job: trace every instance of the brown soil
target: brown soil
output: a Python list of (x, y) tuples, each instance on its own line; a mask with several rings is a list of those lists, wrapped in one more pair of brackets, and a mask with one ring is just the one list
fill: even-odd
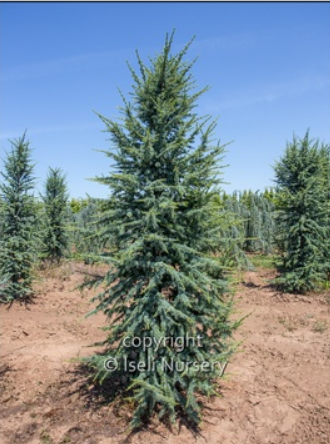
[(94, 349), (86, 348), (90, 344), (104, 339), (107, 334), (98, 328), (107, 324), (102, 313), (85, 319), (84, 315), (93, 308), (88, 302), (95, 290), (80, 292), (73, 288), (84, 280), (83, 269), (98, 273), (97, 267), (87, 267), (80, 264), (68, 264), (57, 270), (45, 272), (42, 281), (38, 283), (35, 302), (27, 307), (15, 303), (10, 309), (1, 305), (1, 402), (2, 444), (56, 444), (65, 443), (78, 444), (157, 443), (186, 444), (190, 442), (214, 444), (271, 444), (328, 444), (330, 440), (330, 372), (329, 329), (330, 292), (310, 296), (279, 295), (267, 283), (273, 277), (272, 272), (265, 270), (246, 273), (236, 295), (238, 317), (250, 313), (240, 329), (237, 339), (244, 341), (226, 369), (226, 379), (219, 385), (223, 397), (209, 400), (204, 411), (204, 420), (198, 433), (193, 433), (183, 425), (177, 430), (171, 431), (155, 421), (151, 426), (129, 437), (126, 432), (130, 414), (129, 409), (118, 404), (107, 405), (89, 382), (86, 375), (72, 359), (91, 354)]

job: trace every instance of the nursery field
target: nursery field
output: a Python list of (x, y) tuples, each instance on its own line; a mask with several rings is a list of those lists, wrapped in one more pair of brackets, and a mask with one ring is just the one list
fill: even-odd
[[(255, 272), (244, 272), (236, 293), (236, 317), (249, 314), (238, 331), (235, 339), (243, 341), (226, 368), (225, 379), (220, 381), (219, 390), (221, 397), (205, 400), (204, 418), (199, 431), (193, 431), (181, 423), (180, 430), (171, 430), (155, 420), (148, 427), (130, 435), (126, 431), (131, 415), (131, 406), (127, 403), (107, 403), (101, 390), (94, 388), (86, 370), (73, 360), (79, 356), (87, 356), (100, 349), (88, 347), (91, 343), (104, 340), (105, 334), (100, 328), (107, 324), (102, 312), (85, 319), (92, 307), (89, 301), (95, 291), (89, 290), (79, 291), (74, 288), (84, 280), (85, 273), (94, 274), (104, 271), (100, 265), (90, 266), (73, 262), (42, 272), (36, 287), (36, 296), (28, 306), (15, 302), (11, 307), (1, 304), (1, 403), (2, 444), (58, 444), (62, 443), (81, 444), (160, 443), (185, 444), (189, 442), (215, 444), (294, 444), (328, 444), (330, 433), (330, 351), (329, 336), (330, 290), (304, 296), (278, 293), (268, 283), (275, 275), (275, 270), (258, 267)], [(108, 381), (106, 393), (111, 392), (111, 380)]]

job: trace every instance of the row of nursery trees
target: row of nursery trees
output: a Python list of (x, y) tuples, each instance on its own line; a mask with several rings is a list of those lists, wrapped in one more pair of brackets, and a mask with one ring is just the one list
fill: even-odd
[(65, 178), (60, 169), (49, 168), (44, 194), (40, 200), (35, 199), (33, 193), (35, 182), (29, 144), (25, 134), (16, 141), (12, 142), (12, 150), (7, 156), (4, 165), (4, 172), (0, 172), (3, 179), (0, 185), (1, 192), (0, 209), (1, 220), (0, 231), (0, 301), (9, 302), (18, 299), (27, 301), (32, 293), (33, 269), (37, 262), (45, 260), (58, 263), (68, 249), (69, 239), (67, 228), (67, 208), (68, 196), (65, 182)]
[[(100, 256), (114, 247), (114, 237), (110, 237), (105, 241), (102, 231), (105, 225), (100, 223), (101, 218), (108, 203), (105, 199), (90, 198), (69, 200), (65, 176), (59, 168), (49, 168), (43, 196), (35, 197), (33, 167), (29, 145), (25, 133), (21, 139), (12, 142), (12, 151), (8, 154), (5, 164), (4, 182), (1, 186), (0, 207), (1, 221), (0, 228), (1, 242), (7, 237), (8, 242), (3, 245), (3, 256), (9, 257), (9, 251), (13, 259), (7, 265), (7, 277), (12, 274), (11, 285), (6, 286), (7, 301), (17, 298), (24, 299), (31, 291), (33, 265), (47, 262), (58, 263), (62, 258), (83, 259), (87, 262), (100, 261)], [(210, 192), (210, 198), (222, 219), (219, 224), (222, 228), (214, 248), (223, 262), (232, 267), (252, 267), (245, 252), (272, 253), (276, 247), (274, 218), (275, 212), (275, 190), (267, 190), (263, 193), (247, 191), (230, 194)], [(22, 274), (16, 269), (18, 263), (27, 270)], [(5, 209), (12, 209), (6, 213)]]
[[(275, 191), (255, 192), (249, 191), (240, 192), (236, 191), (232, 194), (210, 192), (210, 200), (221, 217), (219, 224), (222, 228), (215, 246), (215, 250), (223, 260), (234, 266), (242, 267), (251, 266), (245, 253), (257, 253), (268, 254), (272, 253), (277, 249), (275, 235)], [(98, 256), (104, 249), (100, 228), (99, 220), (106, 202), (101, 199), (72, 199), (69, 203), (71, 237), (76, 257), (84, 258), (91, 261), (90, 253), (96, 253), (96, 261)], [(113, 243), (110, 239), (106, 244), (110, 250)]]
[[(100, 221), (107, 203), (105, 199), (86, 198), (69, 200), (65, 176), (60, 169), (50, 167), (45, 185), (44, 195), (35, 198), (33, 168), (30, 157), (29, 143), (25, 135), (12, 143), (12, 151), (7, 157), (5, 165), (6, 173), (1, 174), (5, 180), (2, 186), (3, 193), (0, 197), (0, 212), (2, 216), (0, 228), (1, 238), (7, 235), (8, 243), (4, 245), (3, 253), (8, 257), (8, 252), (12, 251), (13, 259), (7, 273), (12, 273), (12, 291), (10, 285), (6, 287), (8, 301), (14, 299), (18, 294), (20, 299), (24, 299), (31, 291), (32, 275), (32, 266), (47, 262), (58, 263), (62, 259), (82, 259), (88, 262), (100, 261), (100, 256), (114, 247), (115, 240), (112, 236), (105, 242)], [(274, 200), (276, 194), (274, 190), (267, 190), (263, 193), (248, 191), (227, 194), (210, 192), (212, 202), (222, 219), (218, 225), (222, 227), (214, 250), (220, 255), (222, 262), (231, 267), (253, 267), (245, 253), (249, 252), (272, 253), (276, 247), (274, 218), (275, 212)], [(29, 285), (16, 270), (17, 263), (25, 264), (26, 276), (30, 276)], [(5, 203), (10, 204), (12, 210), (5, 214)]]
[[(110, 188), (109, 199), (69, 200), (64, 177), (59, 169), (51, 169), (46, 182), (46, 189), (41, 201), (33, 198), (34, 177), (29, 145), (24, 136), (15, 142), (5, 162), (1, 185), (0, 295), (3, 301), (24, 300), (32, 294), (32, 270), (37, 260), (58, 262), (64, 255), (80, 254), (92, 261), (99, 260), (110, 265), (105, 275), (86, 284), (100, 289), (93, 300), (97, 304), (93, 312), (103, 311), (109, 319), (103, 353), (84, 359), (96, 373), (96, 380), (101, 381), (111, 376), (111, 381), (118, 380), (116, 395), (128, 397), (135, 405), (131, 428), (137, 428), (155, 412), (163, 419), (174, 421), (178, 413), (185, 415), (194, 425), (201, 421), (201, 406), (197, 396), (217, 394), (217, 380), (224, 372), (217, 364), (227, 362), (235, 348), (231, 335), (240, 323), (230, 321), (232, 302), (227, 283), (228, 270), (235, 265), (250, 266), (245, 252), (279, 252), (281, 273), (276, 282), (286, 291), (305, 292), (322, 287), (330, 278), (330, 147), (310, 137), (308, 131), (302, 139), (295, 137), (287, 146), (283, 156), (274, 166), (276, 188), (262, 193), (243, 192), (230, 195), (223, 193), (219, 176), (224, 147), (211, 142), (216, 123), (195, 114), (196, 101), (208, 88), (196, 92), (191, 70), (193, 64), (184, 60), (190, 43), (176, 55), (171, 53), (173, 35), (166, 38), (163, 51), (146, 66), (137, 53), (139, 73), (130, 68), (134, 82), (130, 103), (124, 98), (121, 123), (100, 116), (111, 136), (112, 145), (105, 154), (113, 160), (112, 175), (95, 179)], [(185, 342), (179, 351), (175, 338), (198, 338), (202, 339), (198, 345)], [(116, 363), (116, 370), (110, 373), (104, 364), (106, 359)], [(157, 341), (159, 347), (144, 347), (149, 337)], [(125, 338), (139, 338), (140, 342), (123, 342)], [(200, 370), (203, 363), (209, 363), (208, 371)]]

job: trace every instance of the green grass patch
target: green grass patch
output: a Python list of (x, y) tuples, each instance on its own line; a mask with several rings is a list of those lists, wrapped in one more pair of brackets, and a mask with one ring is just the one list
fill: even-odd
[(319, 333), (323, 333), (327, 328), (327, 323), (324, 321), (316, 321), (313, 326), (313, 331)]
[(255, 267), (260, 267), (268, 269), (274, 269), (277, 267), (279, 259), (276, 255), (266, 255), (261, 254), (257, 255), (249, 255), (250, 260), (254, 266)]

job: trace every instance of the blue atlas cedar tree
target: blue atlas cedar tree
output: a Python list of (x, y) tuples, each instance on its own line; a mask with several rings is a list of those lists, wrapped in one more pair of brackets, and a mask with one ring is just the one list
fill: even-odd
[(45, 193), (42, 197), (44, 203), (45, 219), (45, 226), (43, 234), (43, 239), (42, 256), (44, 260), (55, 262), (59, 262), (64, 256), (68, 249), (69, 243), (69, 239), (67, 227), (68, 219), (68, 198), (67, 187), (64, 174), (62, 173), (61, 169), (57, 168), (53, 169), (50, 166), (45, 187)]
[(330, 147), (317, 140), (311, 139), (308, 130), (302, 140), (294, 135), (292, 143), (288, 143), (284, 154), (274, 167), (278, 188), (276, 205), (278, 210), (277, 223), (277, 239), (283, 250), (283, 254), (281, 268), (283, 272), (277, 281), (285, 291), (303, 293), (316, 289), (329, 278), (330, 262)]
[(0, 301), (9, 302), (16, 299), (26, 300), (32, 295), (32, 266), (36, 256), (36, 247), (34, 227), (35, 217), (35, 205), (32, 193), (34, 186), (33, 170), (34, 166), (31, 162), (31, 151), (24, 135), (20, 138), (12, 142), (12, 151), (8, 153), (4, 163), (4, 172), (0, 172), (3, 179), (0, 185), (2, 204), (2, 215), (3, 219), (0, 243)]
[(271, 199), (266, 193), (255, 192), (245, 190), (241, 193), (236, 191), (230, 195), (225, 193), (215, 194), (212, 198), (219, 211), (222, 234), (219, 240), (219, 251), (223, 260), (224, 265), (241, 269), (253, 269), (253, 266), (245, 252), (255, 252), (266, 254), (273, 252), (274, 242), (275, 218), (274, 219), (275, 206)]
[[(103, 199), (97, 199), (88, 197), (88, 199), (85, 199), (79, 211), (72, 213), (71, 219), (73, 223), (72, 230), (72, 240), (75, 252), (80, 257), (85, 260), (85, 263), (92, 263), (99, 260), (99, 256), (103, 249), (107, 249), (111, 248), (111, 243), (105, 242), (99, 234), (99, 219), (103, 202)], [(95, 255), (94, 259), (91, 255)]]
[[(201, 420), (201, 407), (196, 397), (198, 393), (209, 395), (216, 394), (216, 381), (222, 374), (222, 365), (231, 355), (235, 347), (231, 335), (240, 322), (229, 322), (233, 301), (226, 293), (226, 283), (220, 263), (207, 254), (218, 240), (219, 227), (213, 222), (218, 220), (217, 210), (212, 203), (210, 190), (215, 190), (221, 182), (219, 178), (219, 163), (223, 154), (223, 146), (209, 142), (216, 123), (207, 124), (208, 118), (201, 118), (193, 111), (197, 100), (206, 89), (192, 94), (195, 84), (190, 71), (193, 64), (183, 61), (191, 42), (175, 55), (171, 54), (173, 35), (166, 37), (163, 51), (146, 66), (137, 53), (140, 76), (130, 67), (134, 82), (131, 103), (123, 97), (123, 123), (119, 124), (102, 116), (113, 145), (105, 154), (112, 159), (113, 172), (108, 176), (94, 179), (110, 187), (109, 209), (103, 214), (104, 239), (115, 239), (113, 252), (109, 255), (110, 268), (103, 278), (91, 281), (90, 285), (102, 285), (102, 290), (93, 300), (99, 304), (91, 314), (102, 310), (109, 318), (108, 337), (102, 344), (106, 346), (104, 353), (83, 360), (96, 368), (96, 378), (102, 381), (108, 377), (113, 381), (119, 381), (117, 395), (123, 394), (123, 388), (135, 407), (131, 428), (136, 429), (156, 412), (163, 420), (175, 421), (179, 412), (196, 424)], [(104, 364), (106, 356), (118, 364), (114, 372), (105, 371)], [(175, 343), (175, 338), (185, 338), (183, 348)], [(154, 346), (144, 347), (143, 343), (149, 344), (151, 337)]]

